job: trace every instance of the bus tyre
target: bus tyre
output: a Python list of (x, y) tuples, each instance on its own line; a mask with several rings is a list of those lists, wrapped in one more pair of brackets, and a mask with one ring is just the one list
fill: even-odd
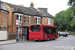
[(56, 39), (55, 35), (54, 37), (54, 41)]
[(49, 37), (47, 37), (48, 42), (49, 41)]

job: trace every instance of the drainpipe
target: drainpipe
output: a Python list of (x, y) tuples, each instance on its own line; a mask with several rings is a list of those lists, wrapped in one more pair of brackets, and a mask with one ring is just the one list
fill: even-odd
[(1, 0), (0, 1), (0, 10), (1, 8)]

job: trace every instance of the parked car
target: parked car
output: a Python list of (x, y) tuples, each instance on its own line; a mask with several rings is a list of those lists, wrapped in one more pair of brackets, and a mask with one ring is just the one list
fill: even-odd
[(63, 32), (60, 32), (61, 37), (63, 34)]
[(63, 36), (63, 32), (58, 31), (59, 37), (62, 36)]
[(66, 31), (67, 35), (71, 35), (69, 34), (71, 33), (67, 32)]
[(62, 36), (65, 37), (66, 36), (67, 38), (68, 34), (65, 32), (63, 32)]

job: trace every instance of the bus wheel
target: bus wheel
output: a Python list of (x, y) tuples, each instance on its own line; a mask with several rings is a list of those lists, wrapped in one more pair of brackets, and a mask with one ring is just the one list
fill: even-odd
[(48, 42), (49, 41), (49, 37), (47, 37)]
[(55, 35), (54, 37), (54, 41), (56, 39)]

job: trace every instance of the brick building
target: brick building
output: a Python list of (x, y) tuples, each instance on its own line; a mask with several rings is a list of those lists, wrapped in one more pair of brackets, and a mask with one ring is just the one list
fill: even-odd
[[(22, 26), (26, 26), (27, 27), (32, 24), (40, 24), (49, 25), (53, 26), (53, 16), (51, 15), (47, 12), (47, 8), (37, 8), (39, 9), (34, 8), (34, 4), (32, 3), (31, 2), (30, 7), (25, 7), (22, 5), (16, 5), (4, 2), (1, 1), (0, 6), (1, 4), (0, 13), (0, 30), (7, 30), (8, 34), (7, 32), (7, 38), (10, 39), (14, 39), (17, 35), (18, 28), (17, 25), (16, 20), (19, 19), (20, 20), (20, 24), (18, 25)], [(24, 33), (24, 28), (19, 28), (22, 33)], [(15, 26), (17, 27), (14, 27)]]

